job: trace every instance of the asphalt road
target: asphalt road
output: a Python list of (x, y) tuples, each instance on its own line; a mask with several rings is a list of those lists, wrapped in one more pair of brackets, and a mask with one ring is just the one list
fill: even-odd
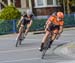
[(24, 41), (23, 41), (21, 46), (17, 47), (15, 47), (17, 34), (13, 34), (3, 35), (0, 36), (0, 63), (75, 63), (75, 58), (73, 58), (69, 56), (67, 56), (68, 52), (67, 54), (66, 51), (66, 48), (65, 51), (63, 53), (66, 53), (66, 54), (63, 54), (65, 55), (59, 53), (60, 51), (61, 50), (56, 48), (62, 47), (60, 46), (67, 44), (65, 43), (70, 43), (75, 41), (75, 29), (69, 28), (71, 29), (65, 29), (61, 36), (57, 41), (56, 39), (52, 45), (52, 48), (48, 50), (45, 56), (45, 59), (41, 59), (41, 54), (42, 54), (39, 50), (39, 49), (41, 42), (42, 38), (44, 34), (33, 34), (33, 32), (28, 34), (28, 35)]

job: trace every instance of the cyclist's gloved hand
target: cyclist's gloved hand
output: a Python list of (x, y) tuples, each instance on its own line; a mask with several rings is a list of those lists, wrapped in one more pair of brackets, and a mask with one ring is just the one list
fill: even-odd
[(58, 33), (56, 37), (56, 39), (59, 39), (60, 35), (60, 33)]

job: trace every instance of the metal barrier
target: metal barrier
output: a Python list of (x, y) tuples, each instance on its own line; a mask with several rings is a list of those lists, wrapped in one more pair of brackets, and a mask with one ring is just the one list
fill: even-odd
[(0, 35), (3, 34), (13, 33), (16, 32), (16, 20), (0, 20)]
[(70, 27), (75, 26), (75, 14), (66, 14), (64, 20), (64, 27)]
[[(3, 34), (14, 33), (18, 31), (18, 28), (17, 30), (16, 25), (18, 21), (19, 20), (0, 20), (0, 35)], [(44, 28), (45, 23), (47, 19), (33, 19), (33, 23), (30, 29), (30, 31), (32, 31), (43, 30)], [(71, 14), (69, 15), (65, 15), (64, 22), (64, 27), (68, 27), (75, 26), (75, 14)]]

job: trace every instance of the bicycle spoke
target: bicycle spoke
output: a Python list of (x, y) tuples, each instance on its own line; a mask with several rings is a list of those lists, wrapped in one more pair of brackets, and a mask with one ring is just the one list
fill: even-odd
[(48, 49), (43, 49), (42, 54), (42, 59), (44, 59), (45, 54), (47, 50)]
[(22, 39), (20, 39), (19, 44), (20, 45), (21, 45)]
[(50, 42), (48, 39), (47, 43), (44, 44), (44, 48), (42, 52), (42, 59), (44, 59), (45, 54), (48, 49), (49, 45), (49, 41)]
[(16, 44), (16, 48), (18, 46), (19, 42), (19, 40), (17, 40)]

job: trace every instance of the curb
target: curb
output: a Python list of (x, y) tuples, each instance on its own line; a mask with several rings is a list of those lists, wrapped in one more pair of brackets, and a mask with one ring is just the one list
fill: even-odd
[[(43, 30), (41, 31), (36, 31), (32, 33), (34, 34), (44, 34), (46, 32)], [(64, 28), (64, 31), (73, 30), (75, 30), (75, 27), (70, 27), (72, 28)]]

